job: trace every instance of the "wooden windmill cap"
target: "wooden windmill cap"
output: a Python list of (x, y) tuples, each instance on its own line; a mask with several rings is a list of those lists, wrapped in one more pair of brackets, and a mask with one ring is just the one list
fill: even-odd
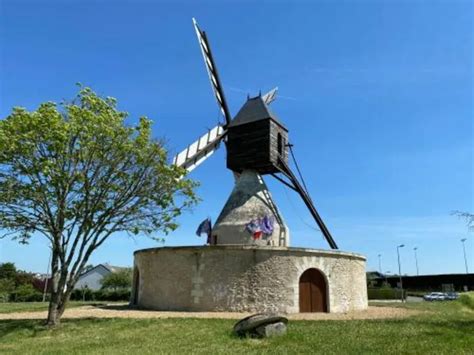
[(234, 118), (227, 127), (233, 127), (250, 123), (266, 119), (272, 119), (279, 125), (286, 129), (285, 127), (278, 118), (269, 108), (265, 103), (260, 95), (259, 96), (252, 98), (247, 99), (246, 103), (242, 107)]

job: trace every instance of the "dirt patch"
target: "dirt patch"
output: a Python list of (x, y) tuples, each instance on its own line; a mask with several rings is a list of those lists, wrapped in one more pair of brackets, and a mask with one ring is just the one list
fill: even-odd
[[(240, 319), (252, 313), (220, 312), (185, 312), (155, 311), (130, 309), (125, 305), (112, 305), (110, 306), (87, 306), (69, 309), (65, 311), (63, 318), (73, 319), (84, 318), (210, 318), (233, 319)], [(291, 314), (287, 316), (291, 320), (338, 320), (371, 319), (405, 318), (420, 313), (419, 311), (390, 307), (369, 307), (367, 310), (344, 313), (307, 313)], [(0, 319), (45, 319), (48, 312), (17, 312), (19, 313), (0, 314)]]

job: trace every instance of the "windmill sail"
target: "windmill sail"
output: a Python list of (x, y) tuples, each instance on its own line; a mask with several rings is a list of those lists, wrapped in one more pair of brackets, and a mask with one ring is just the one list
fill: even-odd
[(200, 30), (197, 23), (193, 17), (193, 22), (194, 26), (206, 67), (216, 99), (220, 108), (221, 112), (225, 118), (226, 122), (226, 125), (229, 124), (232, 118), (226, 102), (224, 94), (217, 70), (213, 59), (212, 54), (208, 40), (205, 32)]
[(276, 87), (264, 95), (262, 97), (262, 101), (263, 99), (264, 103), (268, 105), (276, 99), (276, 94), (278, 90), (278, 87)]
[(199, 165), (213, 153), (218, 148), (220, 143), (225, 136), (226, 132), (222, 126), (219, 125), (210, 130), (180, 153), (174, 157), (173, 164), (186, 169), (189, 173), (191, 171)]

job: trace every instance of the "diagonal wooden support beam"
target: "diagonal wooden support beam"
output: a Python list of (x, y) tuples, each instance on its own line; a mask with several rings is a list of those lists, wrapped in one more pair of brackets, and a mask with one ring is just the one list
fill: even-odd
[(292, 182), (294, 186), (294, 190), (298, 192), (301, 197), (315, 220), (328, 243), (332, 249), (339, 249), (331, 234), (327, 228), (319, 214), (316, 209), (309, 195), (303, 188), (296, 177), (288, 166), (283, 159), (279, 159), (280, 166), (279, 168), (282, 173)]

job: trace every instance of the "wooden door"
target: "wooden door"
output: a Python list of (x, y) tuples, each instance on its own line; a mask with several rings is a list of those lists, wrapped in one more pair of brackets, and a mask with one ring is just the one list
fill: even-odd
[(312, 268), (305, 271), (301, 276), (299, 282), (299, 302), (300, 312), (327, 312), (327, 288), (325, 279), (322, 273), (316, 269)]

